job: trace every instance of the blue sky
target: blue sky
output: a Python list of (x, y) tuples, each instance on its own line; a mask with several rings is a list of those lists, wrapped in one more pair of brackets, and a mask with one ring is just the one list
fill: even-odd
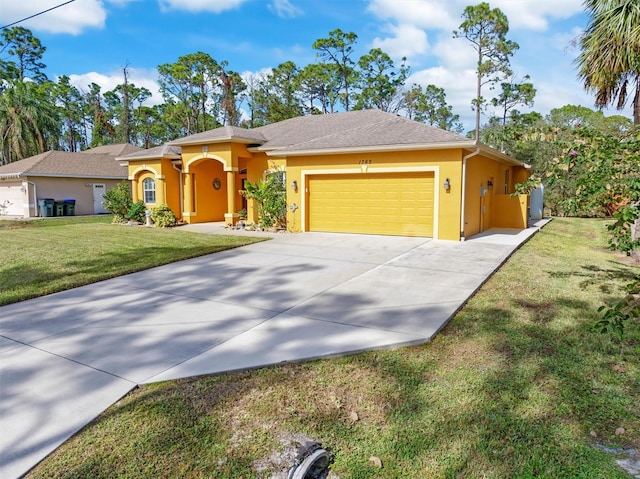
[[(479, 2), (468, 0), (77, 0), (71, 3), (20, 24), (31, 29), (47, 48), (43, 61), (47, 66), (46, 72), (51, 79), (67, 74), (77, 86), (84, 89), (92, 82), (100, 84), (105, 92), (122, 82), (122, 67), (128, 63), (133, 83), (150, 89), (154, 94), (153, 102), (161, 102), (156, 83), (158, 64), (177, 62), (178, 56), (199, 51), (208, 53), (219, 62), (226, 60), (230, 69), (248, 75), (266, 70), (290, 59), (301, 67), (316, 60), (311, 44), (336, 28), (357, 33), (356, 58), (374, 47), (383, 48), (397, 63), (405, 55), (413, 71), (408, 83), (434, 84), (445, 89), (448, 101), (470, 130), (474, 120), (469, 101), (474, 95), (474, 53), (468, 41), (452, 38), (452, 31), (458, 27), (465, 6)], [(510, 23), (509, 38), (518, 42), (521, 46), (512, 59), (512, 66), (517, 79), (529, 74), (538, 92), (533, 109), (544, 114), (567, 103), (593, 107), (593, 97), (583, 91), (572, 62), (579, 51), (570, 44), (586, 26), (588, 19), (583, 13), (582, 0), (495, 0), (488, 3), (506, 13)], [(0, 0), (0, 23), (4, 25), (57, 5), (66, 0)], [(491, 97), (493, 92), (485, 91), (485, 96)], [(630, 116), (630, 107), (622, 113)]]

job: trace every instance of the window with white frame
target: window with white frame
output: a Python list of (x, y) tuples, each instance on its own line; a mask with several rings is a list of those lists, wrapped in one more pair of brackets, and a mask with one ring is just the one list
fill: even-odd
[(154, 179), (150, 178), (146, 178), (143, 182), (144, 203), (153, 204), (156, 202), (156, 192), (155, 183)]

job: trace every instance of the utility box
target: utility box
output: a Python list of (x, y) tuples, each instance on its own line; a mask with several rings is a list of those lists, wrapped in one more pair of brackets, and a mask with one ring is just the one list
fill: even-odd
[(39, 199), (38, 204), (40, 212), (40, 217), (50, 217), (54, 216), (54, 206), (55, 200), (50, 198), (43, 199)]
[(76, 200), (71, 198), (68, 198), (64, 200), (64, 215), (67, 216), (74, 216), (75, 214), (75, 206)]
[(530, 195), (530, 218), (533, 220), (539, 220), (543, 218), (544, 206), (544, 187), (541, 183), (537, 188), (532, 191)]

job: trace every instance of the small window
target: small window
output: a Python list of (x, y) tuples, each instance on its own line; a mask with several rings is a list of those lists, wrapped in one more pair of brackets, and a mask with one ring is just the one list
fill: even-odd
[(156, 196), (155, 181), (151, 178), (147, 178), (143, 181), (144, 203), (154, 204), (156, 201)]

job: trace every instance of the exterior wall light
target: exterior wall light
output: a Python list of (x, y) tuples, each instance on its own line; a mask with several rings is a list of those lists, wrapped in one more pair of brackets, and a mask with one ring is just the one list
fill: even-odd
[(297, 180), (293, 180), (292, 184), (291, 185), (292, 190), (296, 191), (296, 193), (298, 189), (298, 185)]
[(493, 182), (490, 180), (488, 180), (487, 185), (488, 189), (491, 190), (493, 189)]
[(448, 191), (451, 187), (450, 180), (449, 178), (446, 178), (443, 184), (443, 188)]

